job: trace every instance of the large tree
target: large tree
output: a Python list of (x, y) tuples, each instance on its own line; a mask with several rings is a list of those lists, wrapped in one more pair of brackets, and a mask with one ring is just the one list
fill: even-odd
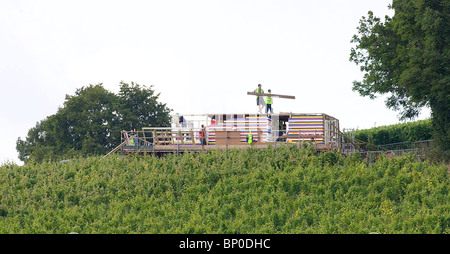
[(129, 129), (138, 129), (144, 127), (166, 127), (170, 126), (170, 120), (166, 105), (167, 104), (158, 103), (158, 99), (160, 94), (156, 94), (152, 87), (148, 88), (132, 82), (131, 85), (123, 82), (120, 83), (119, 100), (119, 106), (123, 118), (121, 121), (123, 126), (127, 127)]
[(448, 159), (450, 151), (450, 78), (449, 74), (450, 52), (450, 0), (394, 0), (390, 6), (395, 12), (393, 17), (385, 16), (384, 21), (374, 15), (370, 10), (368, 16), (361, 19), (358, 28), (358, 34), (354, 35), (351, 42), (355, 43), (355, 47), (351, 49), (350, 60), (359, 65), (361, 70), (364, 74), (362, 81), (354, 81), (353, 90), (364, 96), (368, 96), (372, 99), (378, 95), (387, 94), (388, 98), (386, 102), (387, 107), (399, 111), (401, 120), (412, 119), (418, 116), (421, 108), (426, 106), (430, 108), (432, 112), (433, 137), (436, 144)]
[(52, 115), (37, 123), (35, 127), (31, 128), (25, 140), (18, 138), (16, 146), (19, 153), (19, 159), (25, 162), (32, 161), (40, 162), (46, 160), (58, 160), (72, 157), (76, 155), (90, 155), (103, 154), (120, 144), (121, 139), (120, 134), (121, 130), (129, 130), (149, 126), (167, 126), (170, 122), (169, 114), (170, 110), (165, 104), (158, 102), (159, 94), (155, 94), (151, 87), (141, 86), (132, 82), (131, 86), (121, 81), (119, 95), (107, 91), (101, 84), (84, 87), (76, 90), (75, 95), (67, 95), (63, 107), (59, 108), (56, 114)]

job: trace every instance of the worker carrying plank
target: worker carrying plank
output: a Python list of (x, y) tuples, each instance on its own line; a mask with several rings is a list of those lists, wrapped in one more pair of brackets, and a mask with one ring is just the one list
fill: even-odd
[[(268, 100), (272, 105), (272, 101), (271, 98), (276, 97), (280, 98), (289, 99), (295, 99), (295, 96), (287, 95), (273, 94), (269, 92), (270, 93), (264, 93), (264, 91), (261, 87), (261, 84), (258, 84), (258, 88), (253, 91), (255, 92), (247, 92), (248, 95), (256, 95), (257, 97), (257, 103), (258, 109), (260, 114), (262, 114), (262, 109), (265, 105), (266, 103), (263, 98), (263, 96), (265, 96), (269, 98)], [(271, 105), (270, 108), (266, 108), (266, 114), (268, 109), (271, 109), (271, 113), (272, 112)]]
[[(258, 107), (258, 111), (261, 115), (262, 113), (262, 109), (265, 105), (265, 104), (264, 100), (262, 96), (257, 96), (256, 102)], [(253, 92), (260, 94), (264, 93), (264, 90), (260, 87), (262, 87), (261, 84), (258, 84), (258, 88), (254, 90), (256, 91)]]

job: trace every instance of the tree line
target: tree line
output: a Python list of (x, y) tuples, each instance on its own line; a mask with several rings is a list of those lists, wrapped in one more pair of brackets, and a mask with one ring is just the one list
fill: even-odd
[(27, 137), (23, 140), (19, 137), (16, 143), (16, 148), (19, 153), (19, 159), (26, 163), (30, 161), (40, 162), (49, 160), (53, 161), (72, 158), (76, 156), (84, 156), (105, 154), (121, 143), (121, 130), (129, 130), (138, 129), (144, 126), (170, 126), (170, 110), (165, 104), (158, 101), (159, 95), (150, 87), (142, 86), (134, 82), (128, 83), (120, 82), (120, 89), (117, 95), (105, 89), (102, 84), (90, 85), (76, 90), (75, 95), (66, 95), (65, 101), (55, 114), (51, 115), (40, 121), (28, 131)]
[(427, 119), (425, 120), (419, 120), (414, 122), (402, 123), (385, 126), (381, 126), (368, 129), (358, 130), (355, 131), (355, 137), (356, 139), (376, 145), (382, 145), (403, 142), (410, 142), (423, 141), (432, 139), (431, 130), (431, 119)]
[(393, 17), (385, 16), (384, 21), (369, 11), (368, 16), (361, 19), (358, 28), (358, 34), (354, 35), (351, 41), (356, 46), (351, 49), (350, 60), (359, 66), (364, 75), (362, 81), (354, 81), (353, 90), (358, 92), (362, 96), (367, 96), (372, 99), (376, 98), (378, 95), (387, 94), (386, 107), (400, 112), (400, 120), (412, 119), (419, 115), (421, 107), (429, 107), (432, 112), (431, 118), (433, 139), (438, 151), (444, 160), (450, 160), (450, 77), (449, 73), (450, 65), (450, 0), (393, 0), (389, 8), (395, 10)]

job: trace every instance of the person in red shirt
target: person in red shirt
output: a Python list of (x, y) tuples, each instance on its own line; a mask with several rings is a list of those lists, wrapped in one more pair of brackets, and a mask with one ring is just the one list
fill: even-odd
[(202, 150), (203, 148), (203, 146), (206, 145), (206, 130), (204, 126), (205, 125), (201, 125), (201, 129), (199, 133), (200, 139), (202, 146)]

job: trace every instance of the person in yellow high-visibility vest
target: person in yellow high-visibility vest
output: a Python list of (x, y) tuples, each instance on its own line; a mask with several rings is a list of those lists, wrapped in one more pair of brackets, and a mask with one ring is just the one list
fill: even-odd
[[(263, 96), (256, 96), (257, 98), (256, 100), (258, 108), (258, 112), (261, 114), (262, 114), (262, 110), (264, 106), (264, 101)], [(258, 88), (253, 91), (256, 93), (264, 93), (264, 90), (260, 87), (262, 87), (261, 84), (258, 84)]]
[(247, 137), (247, 140), (248, 144), (252, 145), (253, 141), (253, 136), (251, 131), (250, 131)]
[[(272, 97), (270, 96), (266, 96), (266, 115), (270, 110), (270, 113), (273, 113), (272, 104)], [(268, 91), (269, 95), (271, 92), (271, 91), (269, 88)]]
[(130, 140), (131, 146), (137, 146), (138, 145), (138, 141), (137, 137), (132, 137)]

